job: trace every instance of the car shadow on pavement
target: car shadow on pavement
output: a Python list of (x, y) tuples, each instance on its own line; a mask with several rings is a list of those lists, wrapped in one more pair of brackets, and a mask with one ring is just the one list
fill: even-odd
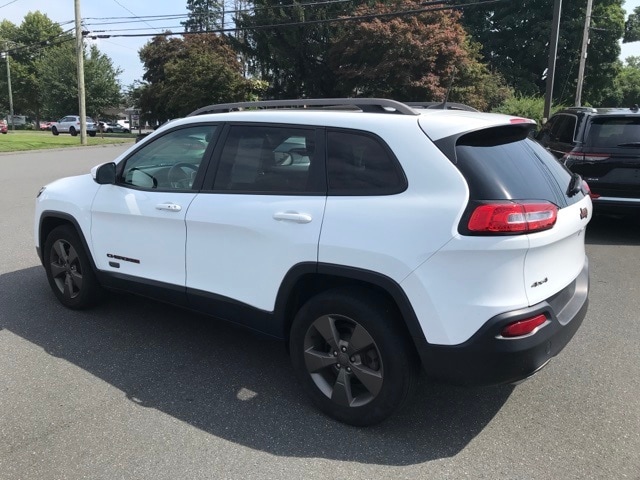
[(640, 245), (640, 214), (634, 215), (594, 215), (587, 228), (586, 243), (594, 245)]
[(383, 465), (409, 465), (456, 455), (484, 429), (508, 399), (514, 387), (466, 388), (432, 384), (422, 379), (412, 403), (388, 421), (372, 428), (355, 428), (338, 423), (319, 413), (309, 402), (296, 382), (283, 344), (211, 319), (158, 303), (125, 295), (112, 295), (103, 305), (88, 311), (70, 311), (61, 306), (51, 292), (41, 266), (0, 275), (0, 326), (43, 349), (51, 355), (68, 361), (115, 387), (141, 408), (153, 408), (217, 437), (257, 450), (280, 456), (317, 458)]

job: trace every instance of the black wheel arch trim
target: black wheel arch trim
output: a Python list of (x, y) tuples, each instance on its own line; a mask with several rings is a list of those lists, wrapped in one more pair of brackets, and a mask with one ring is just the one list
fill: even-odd
[(63, 212), (53, 211), (43, 211), (39, 219), (38, 234), (38, 246), (36, 250), (42, 263), (44, 262), (44, 254), (43, 249), (46, 238), (44, 234), (43, 224), (49, 219), (56, 219), (61, 220), (65, 223), (71, 224), (74, 228), (79, 237), (94, 272), (98, 271), (91, 251), (78, 221), (71, 215)]
[(276, 322), (280, 325), (284, 338), (288, 338), (288, 330), (291, 314), (288, 310), (289, 301), (299, 281), (305, 276), (311, 274), (334, 277), (347, 281), (354, 281), (371, 284), (386, 292), (396, 304), (406, 327), (418, 351), (422, 350), (428, 346), (425, 335), (408, 298), (399, 284), (392, 279), (379, 273), (360, 268), (324, 263), (307, 262), (295, 265), (289, 270), (282, 282), (276, 299), (274, 315)]

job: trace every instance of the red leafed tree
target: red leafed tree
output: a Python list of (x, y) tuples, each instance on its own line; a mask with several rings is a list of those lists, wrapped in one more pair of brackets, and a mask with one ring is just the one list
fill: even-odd
[[(368, 19), (350, 22), (345, 22), (345, 26), (333, 40), (330, 51), (330, 62), (341, 83), (340, 87), (342, 95), (381, 96), (405, 100), (418, 100), (439, 101), (444, 98), (454, 70), (456, 71), (453, 94), (449, 100), (476, 102), (489, 95), (482, 84), (488, 82), (490, 75), (486, 67), (479, 62), (477, 48), (472, 47), (460, 22), (460, 14), (454, 10), (436, 10), (426, 12)], [(373, 7), (362, 6), (354, 11), (353, 16), (359, 16), (425, 9), (420, 3), (411, 0), (398, 3), (379, 3)], [(488, 107), (491, 101), (483, 100), (479, 108)], [(502, 85), (502, 80), (494, 78), (491, 82)], [(508, 95), (507, 88), (500, 94)]]

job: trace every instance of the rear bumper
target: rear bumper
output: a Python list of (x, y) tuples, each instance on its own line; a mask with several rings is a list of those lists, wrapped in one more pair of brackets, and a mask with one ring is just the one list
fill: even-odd
[(602, 196), (597, 198), (593, 198), (592, 201), (595, 213), (635, 213), (640, 212), (640, 197), (636, 198)]
[[(462, 344), (453, 346), (425, 345), (419, 351), (424, 368), (429, 376), (452, 383), (467, 385), (489, 385), (518, 382), (534, 374), (563, 349), (575, 334), (586, 315), (588, 306), (589, 277), (587, 260), (585, 264), (579, 276), (568, 286), (560, 292), (546, 300), (531, 307), (501, 314), (491, 319), (472, 337)], [(549, 321), (531, 335), (515, 338), (503, 338), (500, 334), (504, 326), (515, 321), (531, 317), (539, 314), (545, 314)]]

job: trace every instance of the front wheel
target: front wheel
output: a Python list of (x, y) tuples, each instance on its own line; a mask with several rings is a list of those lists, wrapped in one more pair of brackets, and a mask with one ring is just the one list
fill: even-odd
[(71, 226), (64, 225), (54, 228), (46, 239), (43, 252), (45, 269), (49, 283), (54, 293), (60, 302), (68, 308), (81, 309), (92, 306), (99, 301), (102, 296), (102, 289), (96, 278), (89, 259), (77, 233)]
[(55, 126), (51, 128), (51, 131), (54, 136), (60, 135), (59, 134), (59, 133), (56, 127)]
[(362, 289), (352, 288), (327, 291), (312, 298), (300, 309), (294, 320), (290, 334), (290, 353), (296, 375), (312, 401), (321, 411), (342, 422), (358, 426), (367, 426), (381, 422), (402, 406), (410, 396), (416, 382), (418, 370), (412, 345), (407, 340), (407, 335), (399, 326), (400, 318), (391, 304)]
[(92, 132), (87, 132), (90, 137), (94, 137), (96, 136), (96, 132), (94, 131)]

